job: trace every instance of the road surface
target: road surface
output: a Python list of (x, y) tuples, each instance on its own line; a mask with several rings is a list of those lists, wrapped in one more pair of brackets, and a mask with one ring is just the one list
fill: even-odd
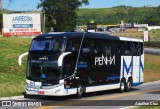
[(160, 49), (156, 48), (144, 48), (144, 53), (147, 54), (160, 55)]
[[(152, 100), (153, 101), (160, 100), (160, 81), (156, 81), (158, 82), (147, 83), (137, 87), (133, 87), (132, 91), (130, 92), (120, 93), (116, 90), (104, 91), (100, 92), (90, 93), (86, 94), (82, 99), (75, 99), (74, 96), (60, 97), (41, 97), (25, 98), (20, 100), (30, 100), (37, 101), (41, 102), (43, 106), (45, 105), (45, 107), (23, 107), (25, 109), (31, 108), (38, 109), (64, 109), (62, 108), (69, 109), (98, 109), (120, 109), (125, 108), (129, 106), (135, 106), (135, 104), (141, 103), (145, 103), (144, 105), (148, 103), (152, 103)], [(15, 109), (21, 109), (22, 107), (15, 107)], [(153, 103), (154, 105), (157, 105), (157, 103)], [(1, 108), (3, 109), (3, 108), (5, 109), (5, 107)], [(160, 104), (158, 104), (159, 105), (160, 107)]]

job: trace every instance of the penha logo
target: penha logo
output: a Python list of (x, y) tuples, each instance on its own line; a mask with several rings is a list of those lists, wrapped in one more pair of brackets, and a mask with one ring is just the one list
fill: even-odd
[(17, 17), (13, 17), (12, 21), (15, 22), (32, 22), (33, 21), (32, 17), (28, 16), (15, 16)]
[(111, 56), (113, 57), (109, 56), (110, 57), (105, 56), (107, 57), (103, 56), (103, 55), (102, 53), (102, 57), (95, 57), (95, 65), (113, 65), (111, 64), (115, 65), (115, 55)]

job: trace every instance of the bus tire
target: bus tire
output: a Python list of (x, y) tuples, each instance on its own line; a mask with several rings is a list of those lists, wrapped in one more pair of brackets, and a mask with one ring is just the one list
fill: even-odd
[(120, 83), (119, 92), (122, 93), (125, 91), (126, 87), (126, 83), (124, 79), (122, 79)]
[(77, 91), (76, 98), (80, 99), (81, 98), (83, 97), (85, 91), (85, 87), (81, 84), (79, 84), (78, 88), (77, 86)]
[(128, 82), (126, 84), (126, 91), (129, 92), (130, 91), (132, 87), (132, 83), (131, 79), (128, 79)]

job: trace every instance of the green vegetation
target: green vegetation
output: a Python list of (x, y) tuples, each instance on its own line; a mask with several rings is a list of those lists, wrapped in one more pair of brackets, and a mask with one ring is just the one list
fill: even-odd
[[(1, 37), (0, 40), (0, 80), (0, 97), (10, 96), (21, 95), (25, 92), (25, 77), (26, 65), (26, 61), (27, 57), (26, 56), (23, 60), (22, 66), (19, 66), (17, 61), (20, 54), (21, 54), (28, 51), (29, 47), (30, 44), (32, 39), (28, 38), (24, 38), (6, 37)], [(144, 80), (145, 82), (159, 80), (160, 74), (160, 56), (149, 55), (145, 55), (145, 80)]]
[[(41, 2), (38, 6), (40, 9), (41, 7), (44, 13), (45, 10), (46, 18), (46, 25), (47, 29), (46, 30), (50, 31), (50, 28), (53, 28), (58, 31), (73, 31), (76, 24), (77, 25), (85, 25), (92, 20), (93, 20), (98, 24), (104, 24), (102, 25), (111, 24), (119, 24), (121, 21), (122, 20), (126, 23), (146, 23), (150, 25), (160, 25), (160, 6), (158, 7), (135, 7), (123, 6), (119, 6), (111, 8), (107, 8), (89, 9), (81, 9), (83, 8), (78, 9), (83, 3), (86, 4), (88, 4), (88, 0), (83, 0), (80, 2), (77, 0), (69, 0), (65, 1), (63, 0), (59, 0), (59, 2), (53, 0), (51, 1), (45, 1)], [(3, 12), (0, 12), (0, 23), (1, 28), (2, 26), (2, 15), (1, 13), (4, 13), (5, 11), (4, 9)], [(58, 8), (58, 12), (57, 10)]]
[[(26, 63), (23, 63), (21, 67), (18, 64), (18, 59), (19, 55), (25, 52), (27, 52), (31, 41), (31, 39), (17, 38), (0, 38), (0, 73), (0, 97), (9, 96), (17, 95), (21, 95), (23, 91), (24, 93), (25, 91), (25, 71)], [(28, 58), (25, 58), (23, 62), (26, 62), (26, 59)]]
[(80, 0), (82, 1), (76, 0), (40, 0), (41, 3), (38, 4), (38, 8), (42, 8), (42, 11), (45, 12), (46, 16), (46, 27), (54, 28), (54, 31), (59, 31), (57, 32), (66, 31), (74, 31), (74, 29), (76, 26), (76, 21), (77, 15), (76, 10), (83, 4), (88, 4), (88, 0)]
[[(160, 42), (159, 44), (160, 38), (160, 29), (155, 29), (157, 30), (150, 30), (149, 33), (149, 41), (151, 42), (147, 42), (146, 45), (147, 46), (155, 47), (159, 47), (160, 49)], [(141, 32), (115, 32), (109, 33), (110, 35), (117, 36), (128, 37), (132, 38), (136, 38), (143, 39), (143, 31), (139, 31)]]
[(149, 39), (151, 40), (155, 40), (156, 41), (160, 40), (160, 29), (155, 29), (157, 30), (153, 30), (149, 31)]
[(160, 48), (160, 39), (159, 37), (159, 41), (154, 41), (146, 42), (145, 41), (144, 46), (149, 47), (151, 47)]
[(3, 24), (2, 15), (2, 11), (0, 11), (0, 27), (1, 29)]
[(160, 56), (155, 55), (151, 55), (145, 54), (144, 63), (145, 61), (144, 68), (145, 68), (144, 75), (144, 82), (146, 82), (160, 80), (159, 78), (160, 76)]
[(150, 25), (160, 25), (160, 6), (158, 7), (134, 7), (121, 6), (117, 7), (110, 8), (92, 9), (81, 9), (77, 11), (78, 14), (77, 25), (84, 25), (90, 21), (91, 20), (93, 20), (99, 24), (119, 24), (121, 20), (125, 20), (123, 21), (126, 22), (135, 23), (133, 22), (142, 23), (148, 23)]

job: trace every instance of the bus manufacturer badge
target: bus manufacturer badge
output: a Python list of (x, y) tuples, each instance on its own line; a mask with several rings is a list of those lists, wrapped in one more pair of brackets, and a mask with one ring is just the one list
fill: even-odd
[(39, 58), (39, 60), (48, 60), (48, 57), (44, 56), (44, 57)]

